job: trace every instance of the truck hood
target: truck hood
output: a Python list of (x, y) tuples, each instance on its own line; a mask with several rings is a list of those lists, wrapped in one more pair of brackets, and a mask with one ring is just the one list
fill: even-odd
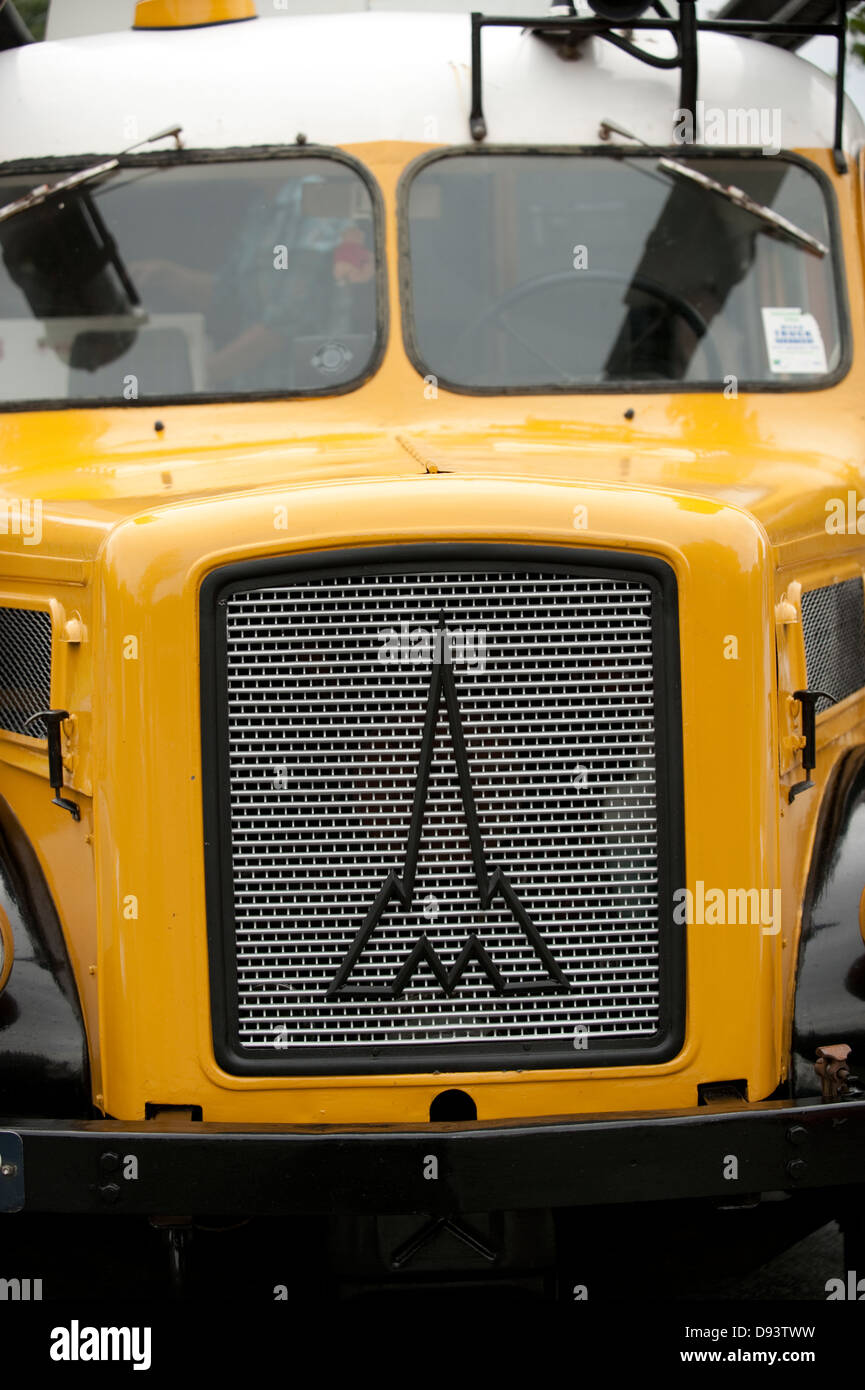
[(130, 516), (197, 501), (235, 498), (255, 492), (284, 494), (290, 490), (357, 481), (365, 484), (446, 474), (464, 478), (543, 480), (689, 496), (746, 510), (761, 524), (774, 547), (797, 545), (823, 535), (830, 499), (844, 498), (861, 483), (854, 458), (815, 448), (810, 437), (798, 451), (753, 437), (725, 445), (659, 438), (657, 433), (632, 428), (590, 432), (578, 425), (536, 420), (524, 425), (475, 429), (384, 429), (261, 439), (225, 443), (180, 420), (158, 433), (126, 432), (126, 438), (89, 440), (64, 432), (54, 448), (14, 448), (14, 427), (0, 463), (0, 496), (40, 498), (54, 554), (91, 559), (108, 532)]

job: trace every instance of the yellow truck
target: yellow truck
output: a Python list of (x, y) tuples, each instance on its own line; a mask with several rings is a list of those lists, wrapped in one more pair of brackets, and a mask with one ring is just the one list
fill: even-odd
[[(822, 21), (703, 19), (692, 6), (599, 3), (533, 14), (355, 13), (263, 17), (242, 0), (140, 0), (130, 30), (33, 44), (8, 3), (0, 12), (0, 1195), (4, 1235), (32, 1213), (99, 1214), (163, 1227), (175, 1286), (188, 1284), (198, 1227), (263, 1217), (319, 1223), (339, 1288), (512, 1280), (567, 1299), (583, 1296), (575, 1231), (622, 1213), (630, 1226), (663, 1209), (771, 1213), (774, 1244), (837, 1217), (862, 1268), (865, 1099), (854, 1072), (865, 1056), (865, 220), (862, 119), (844, 95), (845, 5), (827, 5)], [(837, 80), (766, 39), (816, 33), (838, 42)]]

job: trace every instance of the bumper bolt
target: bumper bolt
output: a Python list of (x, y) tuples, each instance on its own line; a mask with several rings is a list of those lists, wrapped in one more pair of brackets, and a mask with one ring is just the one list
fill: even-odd
[(808, 1134), (806, 1128), (801, 1125), (793, 1125), (786, 1130), (786, 1139), (792, 1144), (798, 1146), (802, 1145), (807, 1140)]
[(786, 1173), (793, 1179), (797, 1179), (803, 1176), (807, 1169), (807, 1163), (801, 1159), (792, 1159), (786, 1163)]

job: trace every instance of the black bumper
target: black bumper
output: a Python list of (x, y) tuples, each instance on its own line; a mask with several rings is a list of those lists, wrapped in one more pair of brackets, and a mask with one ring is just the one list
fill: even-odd
[(865, 1182), (865, 1100), (826, 1103), (815, 1100), (710, 1106), (672, 1112), (558, 1117), (542, 1120), (403, 1126), (240, 1126), (214, 1123), (22, 1120), (0, 1118), (0, 1211), (139, 1214), (448, 1213), (562, 1207), (706, 1197), (728, 1198), (760, 1192), (834, 1187)]

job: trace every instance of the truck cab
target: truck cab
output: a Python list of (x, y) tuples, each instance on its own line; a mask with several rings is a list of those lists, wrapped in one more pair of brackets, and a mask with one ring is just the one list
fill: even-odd
[(373, 12), (263, 17), (252, 4), (142, 0), (129, 31), (9, 46), (0, 56), (0, 1211), (114, 1216), (161, 1223), (182, 1284), (197, 1223), (212, 1214), (320, 1221), (345, 1282), (521, 1278), (571, 1297), (574, 1221), (672, 1203), (782, 1208), (789, 1237), (837, 1216), (861, 1249), (865, 1103), (854, 1072), (865, 1056), (865, 598), (863, 121), (836, 81), (733, 20), (699, 21), (691, 7), (598, 4), (531, 15)]

